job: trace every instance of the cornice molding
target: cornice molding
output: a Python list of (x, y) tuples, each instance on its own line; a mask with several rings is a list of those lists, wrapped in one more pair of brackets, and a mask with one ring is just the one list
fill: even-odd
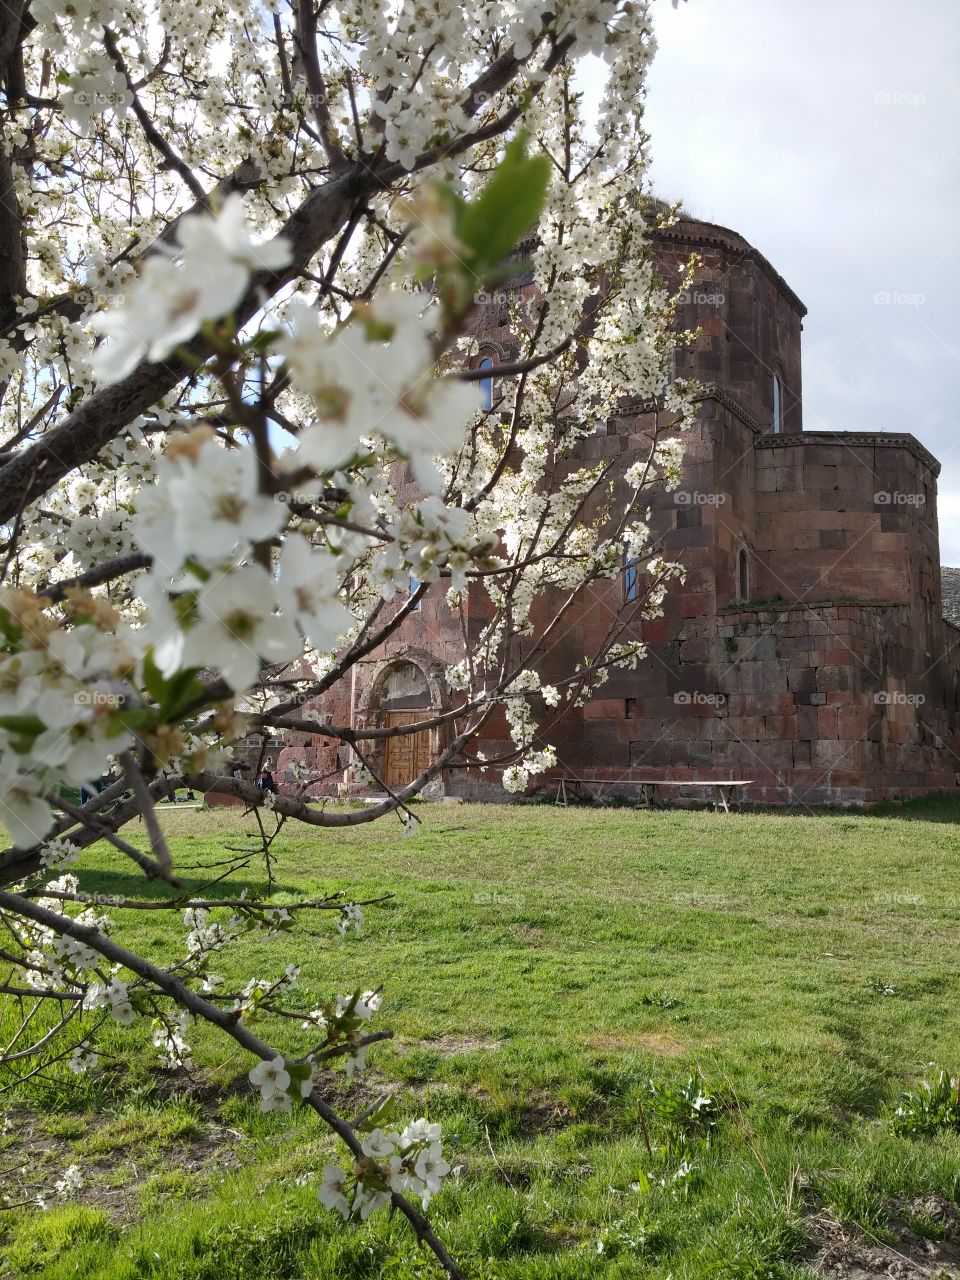
[[(711, 399), (720, 404), (758, 435), (766, 429), (751, 415), (727, 389), (720, 384), (701, 384), (700, 390), (693, 398), (698, 404)], [(615, 417), (647, 414), (663, 408), (663, 399), (644, 399), (637, 397), (624, 397)]]
[(935, 477), (940, 474), (941, 463), (911, 434), (896, 434), (843, 431), (837, 432), (803, 431), (794, 433), (764, 434), (756, 439), (755, 447), (766, 449), (778, 449), (820, 444), (840, 445), (850, 448), (885, 448), (905, 450), (929, 468)]

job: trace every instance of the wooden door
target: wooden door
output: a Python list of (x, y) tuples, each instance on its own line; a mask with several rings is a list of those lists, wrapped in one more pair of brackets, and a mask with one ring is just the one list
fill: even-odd
[[(399, 735), (387, 739), (384, 780), (388, 788), (395, 791), (407, 785), (422, 773), (430, 763), (430, 730), (423, 730), (416, 733)], [(387, 712), (384, 727), (411, 724), (430, 717), (429, 708), (415, 710)]]

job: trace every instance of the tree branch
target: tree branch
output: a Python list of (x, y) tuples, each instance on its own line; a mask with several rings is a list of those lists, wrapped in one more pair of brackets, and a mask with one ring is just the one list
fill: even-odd
[[(126, 968), (170, 998), (181, 1008), (217, 1027), (244, 1049), (262, 1060), (271, 1060), (278, 1055), (276, 1050), (251, 1032), (231, 1011), (223, 1010), (193, 991), (172, 974), (119, 944), (97, 930), (11, 893), (0, 891), (0, 909), (34, 921), (61, 936), (75, 938), (93, 949), (110, 961)], [(393, 1207), (406, 1217), (420, 1241), (429, 1247), (451, 1280), (465, 1280), (463, 1274), (433, 1231), (427, 1218), (401, 1194), (393, 1192), (391, 1196)], [(352, 1126), (332, 1109), (314, 1089), (305, 1101), (341, 1139), (357, 1161), (365, 1158), (361, 1142)]]

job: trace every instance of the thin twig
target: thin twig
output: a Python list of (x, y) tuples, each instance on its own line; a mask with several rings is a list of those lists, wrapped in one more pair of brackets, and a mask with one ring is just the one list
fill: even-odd
[(136, 800), (150, 839), (152, 849), (165, 879), (169, 879), (172, 872), (172, 857), (156, 813), (154, 799), (147, 785), (140, 769), (131, 751), (126, 750), (117, 757)]
[(498, 1170), (508, 1185), (513, 1189), (513, 1184), (508, 1174), (499, 1161), (494, 1150), (491, 1139), (488, 1126), (484, 1125), (484, 1131), (489, 1152)]

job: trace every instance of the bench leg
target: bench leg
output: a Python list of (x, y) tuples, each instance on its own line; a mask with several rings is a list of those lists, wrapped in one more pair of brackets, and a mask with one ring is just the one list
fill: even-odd
[(720, 786), (717, 789), (717, 799), (715, 802), (715, 810), (722, 806), (724, 812), (729, 813), (729, 807), (727, 795), (727, 788)]
[(647, 803), (649, 808), (659, 810), (665, 807), (657, 798), (657, 788), (656, 783), (646, 785), (645, 790), (647, 797)]

